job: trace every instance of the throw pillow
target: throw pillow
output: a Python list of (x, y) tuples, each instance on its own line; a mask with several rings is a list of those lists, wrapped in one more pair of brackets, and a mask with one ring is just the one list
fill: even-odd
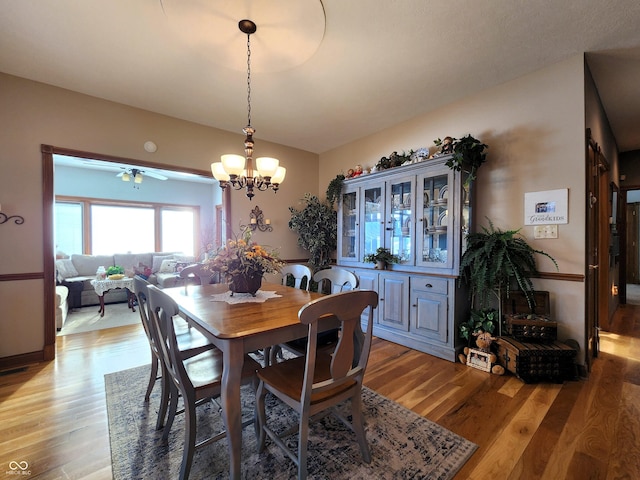
[(166, 256), (153, 256), (152, 267), (152, 273), (156, 273), (159, 271), (163, 261), (166, 260), (171, 260), (175, 257), (172, 255), (168, 255)]
[(56, 261), (56, 268), (60, 276), (65, 279), (79, 276), (79, 275), (72, 262), (71, 259), (60, 259)]
[(134, 268), (134, 274), (139, 276), (146, 280), (147, 280), (152, 273), (152, 269), (148, 266), (140, 262), (138, 266)]
[(176, 260), (168, 259), (167, 260), (163, 260), (159, 270), (158, 273), (174, 273), (176, 270), (176, 266), (178, 262)]

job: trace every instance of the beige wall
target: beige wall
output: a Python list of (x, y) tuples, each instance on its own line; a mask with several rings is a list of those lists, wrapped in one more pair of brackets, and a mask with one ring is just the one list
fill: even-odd
[[(585, 213), (585, 122), (598, 136), (602, 130), (591, 127), (590, 123), (602, 124), (601, 117), (585, 118), (585, 71), (582, 54), (488, 90), (378, 133), (322, 154), (319, 159), (314, 154), (256, 140), (256, 155), (277, 156), (287, 168), (287, 180), (279, 193), (258, 193), (251, 204), (240, 192), (232, 192), (232, 228), (247, 221), (250, 209), (257, 204), (274, 225), (274, 233), (256, 235), (259, 241), (281, 248), (284, 258), (304, 258), (306, 254), (295, 245), (296, 237), (288, 231), (289, 205), (296, 205), (305, 192), (324, 194), (328, 182), (337, 174), (359, 164), (369, 168), (391, 152), (427, 147), (434, 151), (433, 140), (448, 135), (460, 137), (470, 133), (489, 145), (488, 162), (480, 170), (477, 182), (477, 201), (474, 213), (478, 226), (487, 224), (486, 216), (502, 229), (520, 228), (533, 247), (547, 252), (558, 260), (561, 273), (583, 275), (585, 270)], [(0, 145), (0, 202), (5, 213), (24, 215), (25, 225), (0, 227), (0, 274), (42, 271), (42, 232), (40, 143), (205, 170), (223, 153), (241, 152), (243, 136), (225, 132), (5, 75), (0, 74)], [(0, 357), (41, 349), (42, 319), (33, 314), (38, 286), (29, 281), (20, 283), (31, 288), (17, 288), (0, 283), (0, 301), (14, 309), (11, 315), (0, 320)], [(559, 239), (534, 240), (532, 227), (524, 227), (524, 192), (569, 188), (569, 224), (559, 226)], [(536, 288), (551, 291), (552, 314), (560, 323), (560, 338), (576, 338), (584, 348), (584, 282), (535, 280)], [(158, 143), (158, 153), (151, 155), (141, 148), (146, 139)], [(539, 261), (540, 271), (554, 271), (552, 263), (542, 256)], [(610, 151), (607, 138), (595, 138)], [(40, 312), (45, 306), (36, 304), (35, 312)]]
[[(328, 182), (336, 175), (359, 163), (366, 167), (374, 166), (380, 158), (393, 152), (428, 147), (434, 152), (433, 140), (447, 136), (461, 137), (469, 133), (489, 145), (487, 163), (480, 169), (476, 185), (477, 200), (474, 211), (477, 226), (486, 224), (489, 217), (497, 228), (508, 229), (522, 228), (522, 232), (533, 247), (548, 252), (558, 261), (561, 274), (584, 274), (585, 247), (584, 243), (585, 221), (584, 207), (585, 189), (585, 149), (584, 68), (582, 55), (577, 55), (565, 61), (469, 97), (396, 126), (320, 155), (321, 170), (319, 191), (324, 191)], [(559, 239), (534, 240), (532, 227), (524, 225), (524, 193), (569, 188), (569, 224), (559, 226)], [(577, 339), (584, 346), (584, 282), (534, 280), (536, 288), (551, 291), (552, 314), (561, 324), (560, 337)], [(538, 270), (552, 272), (555, 267), (544, 257), (539, 257)]]
[[(0, 275), (43, 272), (44, 257), (42, 250), (42, 165), (40, 148), (43, 144), (170, 165), (209, 170), (211, 161), (217, 161), (222, 153), (242, 153), (244, 137), (239, 124), (239, 135), (164, 116), (0, 73), (0, 203), (5, 214), (24, 216), (24, 225), (0, 224)], [(260, 235), (260, 240), (280, 248), (284, 258), (298, 258), (306, 256), (296, 245), (297, 237), (288, 230), (289, 205), (295, 205), (305, 192), (317, 193), (318, 158), (315, 154), (263, 141), (256, 138), (256, 155), (277, 157), (288, 170), (282, 190), (275, 195), (271, 192), (258, 193), (250, 205), (239, 192), (232, 192), (232, 226), (247, 221), (249, 210), (257, 203), (274, 224), (274, 233)], [(0, 282), (0, 304), (5, 306), (5, 313), (0, 320), (0, 357), (38, 351), (43, 348), (43, 321), (45, 308), (54, 308), (44, 305), (42, 281)], [(142, 148), (146, 140), (153, 140), (159, 148), (155, 154), (148, 153)]]

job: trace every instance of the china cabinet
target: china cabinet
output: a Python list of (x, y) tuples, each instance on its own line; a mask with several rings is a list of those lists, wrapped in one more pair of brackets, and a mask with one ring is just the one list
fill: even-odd
[[(453, 361), (457, 358), (457, 351), (463, 346), (457, 337), (457, 325), (469, 316), (468, 292), (458, 285), (459, 267), (466, 234), (470, 231), (472, 216), (472, 197), (464, 187), (465, 173), (451, 170), (445, 165), (448, 155), (413, 164), (394, 168), (345, 180), (338, 208), (338, 246), (337, 265), (355, 272), (360, 279), (360, 288), (375, 289), (379, 294), (379, 306), (374, 312), (374, 335)], [(376, 270), (373, 264), (363, 262), (365, 255), (375, 252), (380, 247), (386, 247), (402, 261), (386, 270)]]

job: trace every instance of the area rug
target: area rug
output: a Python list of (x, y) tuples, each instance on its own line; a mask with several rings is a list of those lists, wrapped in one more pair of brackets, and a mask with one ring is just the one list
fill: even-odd
[[(366, 433), (372, 456), (371, 464), (363, 463), (354, 433), (331, 415), (311, 425), (308, 445), (309, 453), (308, 470), (310, 479), (451, 479), (477, 449), (476, 445), (365, 387), (363, 394)], [(159, 386), (155, 387), (150, 401), (147, 405), (143, 399), (150, 367), (145, 366), (105, 375), (106, 393), (113, 475), (114, 480), (131, 479), (166, 479), (178, 477), (182, 454), (184, 419), (182, 415), (176, 417), (167, 446), (161, 443), (162, 431), (155, 431), (155, 426), (159, 396)], [(295, 466), (276, 445), (268, 441), (265, 450), (259, 455), (256, 450), (256, 440), (253, 428), (248, 426), (243, 432), (242, 457), (242, 477), (248, 479), (296, 479), (297, 471)], [(228, 478), (228, 463), (227, 440), (222, 440), (195, 452), (190, 480)], [(287, 426), (297, 422), (297, 415), (271, 396), (267, 394), (267, 413), (269, 424)], [(198, 438), (220, 431), (222, 422), (217, 409), (209, 405), (199, 407)], [(252, 418), (255, 397), (248, 387), (242, 387), (243, 418)]]
[(128, 307), (127, 303), (106, 304), (104, 317), (100, 317), (98, 305), (79, 308), (69, 313), (65, 322), (61, 330), (57, 333), (59, 336), (111, 328), (128, 325), (138, 324), (142, 323), (136, 306), (136, 311), (132, 312)]

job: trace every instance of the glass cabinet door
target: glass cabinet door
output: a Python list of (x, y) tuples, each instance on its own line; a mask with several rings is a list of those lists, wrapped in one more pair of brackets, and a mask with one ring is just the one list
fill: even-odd
[(384, 238), (384, 209), (383, 198), (384, 190), (382, 186), (372, 186), (370, 187), (362, 187), (362, 200), (363, 204), (360, 209), (364, 213), (361, 221), (363, 225), (363, 232), (361, 256), (358, 260), (362, 261), (365, 255), (375, 253), (377, 249), (383, 246)]
[(420, 199), (420, 203), (418, 227), (418, 242), (420, 250), (417, 254), (418, 258), (417, 264), (433, 266), (450, 267), (452, 263), (450, 253), (452, 241), (452, 216), (448, 214), (450, 208), (449, 199), (453, 199), (453, 195), (449, 195), (449, 174), (418, 178), (421, 192), (417, 195)]
[(358, 248), (359, 244), (358, 240), (359, 236), (358, 215), (358, 190), (356, 189), (351, 191), (347, 191), (341, 195), (341, 205), (339, 223), (339, 233), (341, 240), (341, 248), (338, 253), (341, 259), (354, 261), (358, 260), (359, 255)]
[(387, 188), (387, 210), (388, 212), (386, 229), (387, 237), (386, 247), (390, 249), (391, 253), (400, 257), (403, 263), (413, 264), (413, 251), (412, 240), (414, 225), (412, 210), (413, 200), (412, 182), (410, 177), (396, 180), (389, 180)]

